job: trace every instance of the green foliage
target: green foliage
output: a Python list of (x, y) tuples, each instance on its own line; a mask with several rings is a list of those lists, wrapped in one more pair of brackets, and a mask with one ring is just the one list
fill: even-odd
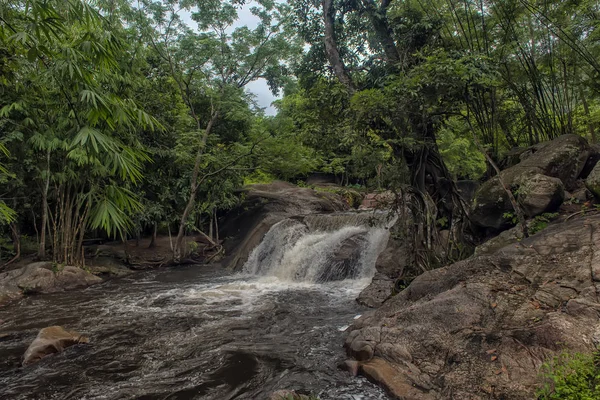
[(592, 354), (563, 354), (555, 358), (551, 361), (543, 365), (541, 372), (544, 381), (543, 385), (537, 392), (538, 399), (543, 400), (557, 399), (566, 400), (592, 400), (600, 398), (600, 355), (597, 351)]
[(457, 118), (452, 118), (447, 121), (445, 126), (438, 131), (437, 138), (437, 142), (440, 152), (449, 171), (455, 179), (471, 179), (478, 180), (486, 171), (486, 161), (484, 156), (473, 142), (468, 126), (462, 121)]
[(244, 185), (261, 184), (267, 184), (273, 182), (275, 179), (275, 177), (259, 169), (260, 170), (253, 171), (255, 172), (250, 175), (244, 177)]
[[(334, 1), (334, 40), (342, 65), (334, 65), (324, 47), (323, 2), (303, 0), (253, 2), (249, 9), (258, 22), (252, 27), (238, 25), (238, 13), (249, 1), (185, 0), (97, 1), (12, 0), (0, 7), (0, 194), (0, 222), (29, 237), (49, 235), (41, 247), (50, 249), (55, 261), (77, 263), (84, 235), (122, 237), (180, 223), (187, 232), (210, 229), (216, 218), (237, 202), (237, 189), (244, 184), (269, 182), (276, 179), (301, 182), (313, 171), (333, 173), (346, 189), (342, 194), (355, 206), (360, 198), (347, 187), (354, 185), (367, 189), (395, 189), (409, 185), (430, 193), (439, 211), (432, 219), (444, 227), (458, 220), (442, 212), (441, 179), (480, 179), (488, 170), (482, 148), (494, 159), (515, 146), (526, 146), (570, 132), (596, 140), (600, 126), (600, 92), (596, 81), (600, 68), (599, 21), (594, 1), (568, 2), (491, 3)], [(275, 94), (283, 89), (276, 116), (266, 117), (245, 86), (263, 78)], [(541, 216), (533, 222), (533, 232), (542, 229), (551, 217)], [(352, 84), (336, 78), (339, 67), (346, 72)], [(180, 9), (192, 15), (190, 27), (181, 17)]]
[(357, 189), (350, 187), (320, 187), (318, 186), (313, 189), (318, 192), (325, 192), (332, 193), (336, 194), (344, 199), (347, 204), (352, 208), (358, 208), (361, 204), (364, 196)]
[(515, 225), (519, 222), (518, 217), (514, 212), (507, 212), (503, 213), (503, 218), (509, 221), (510, 221), (511, 224)]
[(558, 217), (559, 213), (544, 213), (533, 218), (533, 219), (528, 225), (528, 231), (530, 235), (532, 235), (546, 228), (550, 222)]

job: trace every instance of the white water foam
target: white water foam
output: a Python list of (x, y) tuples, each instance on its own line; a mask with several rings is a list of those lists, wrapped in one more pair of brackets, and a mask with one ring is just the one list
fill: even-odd
[(285, 282), (318, 283), (349, 279), (360, 279), (371, 278), (375, 271), (375, 263), (378, 256), (385, 246), (390, 235), (387, 226), (395, 223), (381, 214), (365, 213), (342, 213), (340, 214), (313, 215), (302, 218), (288, 218), (274, 225), (265, 236), (262, 242), (253, 251), (243, 268), (245, 274), (276, 277)]

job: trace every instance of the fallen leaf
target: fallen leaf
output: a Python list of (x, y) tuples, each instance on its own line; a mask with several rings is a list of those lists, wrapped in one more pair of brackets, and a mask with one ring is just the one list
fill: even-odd
[(494, 355), (494, 356), (491, 357), (491, 361), (495, 361), (499, 358), (498, 357)]
[(489, 349), (491, 350), (487, 350), (486, 352), (488, 355), (491, 354), (496, 353), (497, 350), (495, 349)]

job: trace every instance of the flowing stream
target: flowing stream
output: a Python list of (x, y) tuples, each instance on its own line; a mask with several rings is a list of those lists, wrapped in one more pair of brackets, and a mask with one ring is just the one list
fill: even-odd
[[(138, 273), (83, 290), (25, 298), (0, 310), (0, 399), (266, 399), (274, 390), (291, 389), (316, 395), (321, 399), (385, 399), (383, 391), (361, 378), (353, 378), (336, 366), (344, 359), (343, 341), (345, 328), (365, 310), (353, 300), (369, 282), (377, 255), (388, 239), (384, 223), (350, 215), (337, 215), (285, 220), (274, 226), (251, 255), (241, 274), (232, 275), (215, 266), (193, 266)], [(24, 368), (20, 366), (23, 354), (40, 329), (51, 325), (60, 325), (90, 336), (90, 344), (75, 346)]]

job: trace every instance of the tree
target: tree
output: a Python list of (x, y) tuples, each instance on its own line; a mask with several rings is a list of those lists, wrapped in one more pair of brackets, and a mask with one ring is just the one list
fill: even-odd
[(119, 35), (120, 31), (119, 21), (110, 21), (98, 10), (84, 2), (74, 0), (66, 2), (48, 1), (14, 1), (2, 10), (0, 40), (2, 47), (14, 55), (5, 61), (5, 66), (13, 76), (16, 85), (4, 84), (12, 99), (0, 109), (0, 115), (9, 122), (3, 126), (4, 132), (12, 143), (25, 143), (43, 161), (35, 173), (41, 184), (41, 234), (39, 256), (45, 256), (45, 232), (51, 232), (53, 261), (76, 265), (83, 264), (82, 243), (86, 228), (103, 230), (113, 236), (124, 236), (132, 223), (128, 214), (139, 208), (139, 201), (130, 186), (139, 182), (142, 176), (142, 164), (149, 159), (132, 135), (139, 126), (152, 128), (158, 123), (135, 104), (132, 99), (120, 95), (119, 85), (122, 79), (117, 60), (125, 56), (125, 46)]
[[(274, 80), (285, 67), (281, 62), (292, 49), (279, 23), (285, 16), (286, 6), (268, 1), (261, 2), (261, 7), (254, 7), (252, 11), (261, 21), (256, 28), (242, 27), (231, 29), (237, 17), (236, 8), (244, 3), (237, 1), (211, 1), (196, 2), (145, 2), (140, 12), (144, 11), (152, 17), (139, 22), (156, 52), (168, 66), (171, 77), (175, 82), (194, 122), (194, 130), (198, 138), (194, 164), (191, 171), (188, 199), (181, 216), (173, 257), (179, 261), (185, 254), (184, 241), (187, 223), (196, 203), (200, 185), (216, 171), (208, 166), (206, 172), (201, 171), (207, 157), (209, 140), (224, 113), (224, 109), (230, 97), (240, 97), (239, 91), (249, 83), (262, 77)], [(192, 17), (197, 24), (197, 32), (182, 23), (179, 12), (183, 9), (193, 10)]]

